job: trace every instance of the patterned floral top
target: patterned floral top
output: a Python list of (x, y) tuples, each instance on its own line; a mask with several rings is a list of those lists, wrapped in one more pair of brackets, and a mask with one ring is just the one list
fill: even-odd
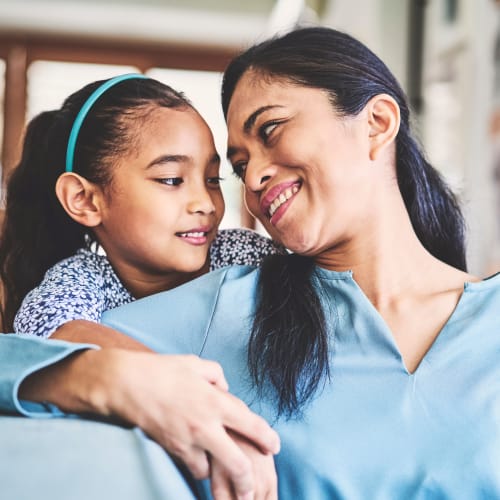
[[(48, 270), (42, 282), (26, 296), (14, 320), (14, 332), (46, 337), (50, 336), (59, 326), (72, 320), (80, 319), (99, 322), (103, 312), (135, 300), (123, 285), (105, 256), (86, 249), (80, 249), (75, 255), (61, 261)], [(229, 229), (219, 231), (210, 249), (210, 271), (230, 265), (258, 265), (266, 255), (285, 253), (284, 249), (258, 233), (245, 229)]]

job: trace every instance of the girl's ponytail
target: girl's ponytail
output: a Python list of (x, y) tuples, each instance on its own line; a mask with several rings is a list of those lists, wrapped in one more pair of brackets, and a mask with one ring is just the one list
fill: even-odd
[(15, 315), (25, 295), (41, 281), (47, 269), (60, 260), (72, 254), (85, 244), (85, 235), (86, 229), (68, 217), (56, 198), (54, 186), (61, 171), (66, 135), (59, 132), (57, 124), (59, 111), (49, 111), (40, 114), (29, 123), (25, 135), (21, 160), (9, 179), (7, 186), (6, 209), (0, 244), (0, 276), (3, 286), (2, 322), (4, 331), (11, 331)]

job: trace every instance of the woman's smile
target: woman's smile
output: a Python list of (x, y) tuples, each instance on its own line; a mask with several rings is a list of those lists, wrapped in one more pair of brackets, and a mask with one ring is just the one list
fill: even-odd
[(261, 212), (270, 219), (271, 224), (275, 225), (284, 214), (301, 188), (301, 182), (293, 181), (295, 182), (287, 182), (281, 183), (271, 188), (263, 197), (260, 206)]

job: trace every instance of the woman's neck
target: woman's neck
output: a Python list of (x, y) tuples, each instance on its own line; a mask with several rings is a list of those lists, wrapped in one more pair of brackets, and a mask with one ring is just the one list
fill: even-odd
[(329, 269), (341, 271), (352, 270), (354, 278), (371, 302), (378, 308), (383, 307), (398, 298), (412, 293), (423, 294), (425, 290), (434, 291), (440, 287), (455, 286), (472, 277), (438, 260), (427, 251), (418, 239), (414, 231), (403, 201), (399, 193), (391, 196), (386, 192), (384, 202), (378, 204), (381, 210), (371, 212), (368, 220), (363, 222), (363, 229), (342, 244), (323, 253), (316, 258), (317, 265)]

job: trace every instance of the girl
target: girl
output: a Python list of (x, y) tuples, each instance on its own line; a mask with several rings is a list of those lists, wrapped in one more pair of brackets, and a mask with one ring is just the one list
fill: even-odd
[[(224, 211), (219, 175), (219, 158), (208, 126), (182, 95), (156, 81), (132, 74), (89, 85), (69, 97), (60, 110), (41, 113), (28, 126), (22, 158), (8, 185), (6, 217), (0, 249), (0, 274), (4, 284), (5, 298), (3, 313), (4, 329), (48, 337), (62, 325), (74, 320), (92, 321), (83, 327), (95, 332), (102, 312), (140, 297), (171, 288), (209, 270), (232, 264), (258, 264), (263, 256), (281, 250), (269, 240), (251, 231), (239, 230), (216, 231)], [(26, 298), (13, 325), (14, 316), (26, 294), (38, 285)], [(95, 252), (96, 244), (105, 251), (105, 256)], [(69, 324), (66, 332), (78, 326)]]
[[(256, 264), (264, 255), (282, 250), (256, 233), (242, 230), (216, 231), (224, 213), (224, 203), (220, 187), (219, 162), (210, 129), (186, 98), (166, 85), (142, 75), (130, 74), (90, 84), (68, 97), (60, 109), (40, 114), (28, 124), (21, 160), (8, 183), (6, 215), (0, 248), (0, 272), (4, 287), (3, 322), (6, 329), (11, 329), (15, 313), (27, 292), (44, 280), (26, 299), (15, 328), (25, 333), (48, 336), (61, 326), (69, 336), (76, 334), (98, 340), (103, 344), (113, 338), (113, 331), (98, 324), (102, 311), (177, 286), (212, 269), (231, 264)], [(266, 452), (276, 450), (277, 437), (267, 425), (228, 393), (224, 378), (217, 365), (186, 358), (169, 358), (161, 363), (173, 386), (164, 388), (165, 400), (171, 409), (146, 427), (172, 453), (182, 460), (196, 477), (208, 476), (208, 451), (233, 482), (233, 488), (246, 494), (254, 488), (248, 455), (252, 455), (254, 449), (240, 450), (247, 445), (227, 433), (228, 429), (248, 438)], [(132, 406), (121, 417), (132, 422), (152, 421), (150, 417), (143, 417), (144, 409)], [(190, 395), (189, 401), (182, 405), (186, 394)]]

